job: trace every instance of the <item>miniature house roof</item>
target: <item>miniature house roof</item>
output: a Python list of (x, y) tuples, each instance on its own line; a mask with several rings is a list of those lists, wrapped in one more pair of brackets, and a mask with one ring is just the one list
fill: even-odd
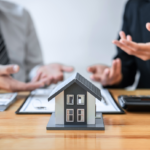
[(49, 96), (48, 101), (52, 100), (53, 98), (66, 89), (70, 86), (75, 83), (77, 84), (85, 90), (92, 94), (95, 97), (100, 100), (101, 100), (101, 96), (100, 89), (99, 89), (94, 85), (78, 73), (75, 73), (75, 74), (71, 76), (71, 77), (64, 81), (60, 84), (51, 92)]

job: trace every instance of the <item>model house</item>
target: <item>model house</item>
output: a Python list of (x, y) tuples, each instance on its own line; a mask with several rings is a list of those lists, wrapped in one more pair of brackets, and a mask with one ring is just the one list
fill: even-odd
[(94, 85), (78, 73), (75, 73), (74, 75), (63, 82), (56, 87), (52, 92), (49, 97), (49, 101), (55, 98), (55, 116), (52, 117), (54, 117), (53, 124), (55, 123), (55, 128), (58, 124), (58, 127), (62, 126), (63, 127), (65, 128), (64, 124), (67, 127), (87, 127), (87, 125), (94, 125), (95, 127), (96, 121), (95, 117), (96, 111), (96, 107), (95, 101), (96, 103), (96, 98), (100, 100), (101, 100), (101, 94), (99, 89)]

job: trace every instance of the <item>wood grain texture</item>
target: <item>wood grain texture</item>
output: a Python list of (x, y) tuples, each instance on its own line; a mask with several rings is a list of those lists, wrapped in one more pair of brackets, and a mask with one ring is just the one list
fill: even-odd
[[(123, 115), (104, 115), (105, 131), (47, 131), (46, 126), (49, 120), (50, 115), (16, 115), (15, 112), (20, 106), (23, 102), (25, 98), (21, 98), (29, 93), (21, 93), (18, 98), (18, 100), (14, 104), (10, 106), (8, 110), (4, 112), (0, 112), (0, 150), (49, 150), (53, 149), (60, 150), (79, 150), (77, 149), (83, 150), (87, 149), (88, 150), (95, 150), (93, 149), (102, 150), (150, 150), (150, 113), (146, 112), (142, 113), (128, 112)], [(126, 94), (131, 95), (150, 95), (150, 90), (139, 90), (135, 91), (115, 90), (110, 90), (113, 94), (116, 100), (117, 100), (118, 95)]]

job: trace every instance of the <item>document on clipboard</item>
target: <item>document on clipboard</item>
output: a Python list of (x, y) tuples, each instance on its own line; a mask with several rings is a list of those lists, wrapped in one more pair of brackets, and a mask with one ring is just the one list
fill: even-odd
[(115, 100), (111, 94), (107, 89), (101, 89), (102, 100), (100, 102), (97, 98), (96, 101), (96, 112), (100, 112), (104, 114), (123, 114), (124, 112), (122, 108), (120, 106)]

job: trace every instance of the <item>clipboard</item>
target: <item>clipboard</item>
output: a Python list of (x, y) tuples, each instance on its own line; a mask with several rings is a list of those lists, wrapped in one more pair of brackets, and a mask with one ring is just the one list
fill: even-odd
[[(48, 97), (50, 93), (53, 89), (39, 89), (32, 92), (31, 93), (26, 99), (20, 107), (16, 112), (16, 114), (52, 114), (54, 111), (55, 113), (55, 98), (49, 102), (48, 101)], [(103, 98), (100, 102), (97, 98), (96, 101), (96, 112), (99, 112), (105, 114), (123, 114), (125, 113), (123, 109), (121, 107), (114, 99), (111, 93), (106, 89), (101, 89), (101, 93), (103, 97)]]

